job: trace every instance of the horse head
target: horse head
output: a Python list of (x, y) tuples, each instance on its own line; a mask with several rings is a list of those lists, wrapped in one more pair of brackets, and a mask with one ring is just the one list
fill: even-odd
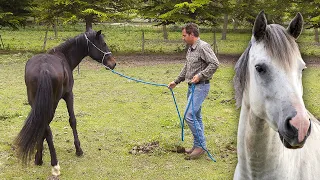
[(87, 41), (88, 51), (88, 55), (93, 59), (101, 63), (108, 68), (113, 69), (115, 68), (116, 64), (116, 62), (112, 55), (112, 54), (107, 45), (102, 34), (100, 29), (98, 32), (91, 30), (87, 32), (84, 35)]
[(303, 101), (302, 72), (306, 67), (297, 45), (295, 41), (301, 33), (303, 22), (303, 18), (299, 12), (290, 23), (287, 29), (277, 24), (267, 24), (267, 20), (263, 11), (257, 17), (253, 29), (253, 34), (248, 48), (242, 55), (237, 63), (236, 68), (235, 84), (237, 104), (244, 106), (249, 107), (251, 112), (260, 119), (265, 120), (271, 128), (278, 132), (281, 140), (285, 147), (290, 148), (302, 148), (311, 131), (311, 125), (309, 117)]

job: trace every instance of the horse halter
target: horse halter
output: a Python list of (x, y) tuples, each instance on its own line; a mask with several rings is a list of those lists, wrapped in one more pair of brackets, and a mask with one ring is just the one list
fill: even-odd
[(103, 53), (103, 56), (101, 61), (102, 65), (106, 66), (103, 64), (103, 61), (106, 55), (112, 54), (111, 51), (107, 52), (102, 51), (100, 48), (99, 48), (91, 41), (90, 40), (87, 36), (85, 32), (84, 35), (87, 41), (88, 52), (89, 54), (89, 43), (90, 43), (98, 50), (102, 53)]

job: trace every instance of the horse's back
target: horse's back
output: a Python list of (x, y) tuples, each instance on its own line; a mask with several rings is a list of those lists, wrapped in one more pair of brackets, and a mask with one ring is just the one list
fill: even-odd
[(51, 54), (37, 54), (29, 59), (26, 64), (26, 72), (25, 70), (26, 75), (35, 76), (42, 70), (48, 70), (53, 72), (60, 73), (59, 71), (63, 70), (63, 66), (62, 59), (58, 57)]
[(47, 72), (52, 82), (52, 86), (56, 100), (58, 101), (61, 97), (68, 87), (70, 83), (69, 77), (70, 75), (68, 67), (66, 67), (66, 63), (63, 62), (65, 61), (57, 56), (50, 54), (39, 54), (30, 58), (26, 64), (25, 71), (25, 81), (27, 88), (29, 103), (31, 103), (36, 92), (37, 91), (38, 83), (40, 77), (43, 72)]

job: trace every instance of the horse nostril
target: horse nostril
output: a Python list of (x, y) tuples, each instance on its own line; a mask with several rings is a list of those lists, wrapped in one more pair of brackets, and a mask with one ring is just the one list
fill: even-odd
[(285, 136), (293, 137), (297, 137), (298, 135), (298, 129), (291, 124), (290, 122), (292, 119), (292, 117), (288, 117), (285, 121), (284, 124)]
[(308, 132), (307, 130), (307, 135), (305, 136), (309, 136), (311, 132), (311, 127), (312, 129), (311, 124), (311, 119), (309, 119), (310, 124), (309, 127)]

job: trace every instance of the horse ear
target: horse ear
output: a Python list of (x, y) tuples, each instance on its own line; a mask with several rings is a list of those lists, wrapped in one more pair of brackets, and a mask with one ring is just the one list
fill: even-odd
[(96, 34), (96, 39), (100, 39), (99, 38), (101, 34), (101, 30), (99, 30)]
[(253, 29), (253, 34), (256, 40), (258, 41), (260, 40), (264, 37), (266, 29), (267, 23), (267, 21), (264, 11), (261, 11), (256, 18)]
[(301, 14), (302, 13), (297, 13), (297, 14), (292, 20), (289, 25), (287, 29), (288, 33), (294, 37), (296, 39), (298, 38), (302, 31), (303, 25), (303, 18)]

